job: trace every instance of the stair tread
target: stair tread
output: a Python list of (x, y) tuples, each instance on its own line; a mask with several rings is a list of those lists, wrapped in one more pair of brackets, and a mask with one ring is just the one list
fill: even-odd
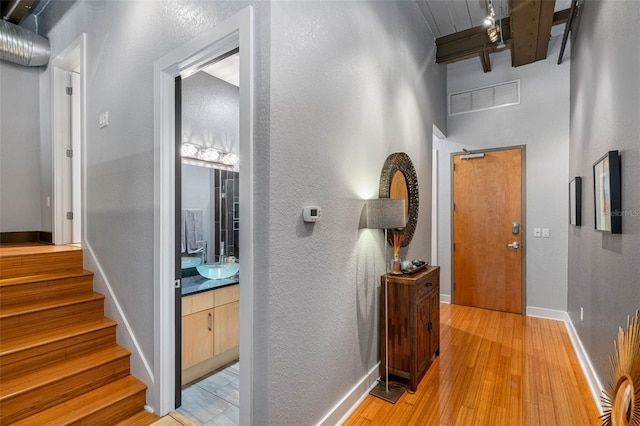
[(0, 287), (5, 287), (47, 281), (55, 281), (53, 280), (89, 276), (94, 276), (93, 272), (85, 270), (79, 271), (75, 271), (70, 271), (56, 272), (50, 273), (38, 274), (18, 276), (19, 277), (4, 278), (0, 279)]
[(18, 244), (14, 245), (4, 245), (0, 245), (0, 258), (20, 256), (39, 255), (49, 253), (56, 253), (74, 251), (81, 251), (83, 248), (73, 245), (22, 245)]
[(0, 390), (0, 424), (7, 422), (23, 425), (113, 424), (136, 426), (153, 424), (159, 417), (143, 410), (146, 385), (129, 374), (131, 352), (115, 343), (116, 322), (104, 316), (103, 305), (104, 295), (93, 292), (93, 272), (84, 270), (82, 248), (77, 245), (56, 246), (46, 245), (14, 245), (0, 244), (0, 369), (2, 376)]
[(52, 383), (67, 377), (71, 377), (82, 372), (117, 359), (130, 356), (130, 352), (121, 346), (113, 345), (115, 346), (105, 348), (71, 359), (66, 360), (31, 371), (25, 375), (3, 379), (2, 387), (0, 389), (0, 400), (12, 397), (39, 387), (49, 383)]
[(26, 335), (22, 335), (12, 339), (3, 342), (0, 348), (0, 356), (7, 355), (19, 351), (51, 343), (105, 328), (116, 326), (118, 323), (106, 317), (99, 320), (78, 323), (66, 327), (62, 327), (54, 329), (49, 329), (42, 332)]
[(104, 299), (106, 297), (100, 293), (92, 292), (93, 293), (70, 296), (62, 298), (40, 300), (3, 307), (0, 311), (0, 319), (6, 318), (18, 315), (42, 311), (54, 308), (66, 306), (96, 300)]
[(147, 412), (147, 411), (143, 409), (138, 412), (132, 416), (126, 419), (119, 422), (114, 426), (148, 426), (153, 424), (161, 418), (155, 414)]
[(63, 425), (70, 424), (81, 419), (131, 395), (146, 390), (146, 385), (134, 377), (130, 375), (123, 378), (91, 391), (58, 405), (54, 406), (14, 423), (14, 425), (23, 425), (46, 424), (50, 426), (55, 425)]

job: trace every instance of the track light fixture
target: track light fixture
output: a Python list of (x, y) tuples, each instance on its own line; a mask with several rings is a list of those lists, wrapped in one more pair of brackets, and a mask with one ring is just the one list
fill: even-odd
[(488, 0), (488, 6), (487, 6), (489, 13), (484, 22), (487, 27), (487, 33), (492, 43), (498, 41), (500, 38), (500, 28), (496, 21), (496, 16), (495, 11), (492, 0)]

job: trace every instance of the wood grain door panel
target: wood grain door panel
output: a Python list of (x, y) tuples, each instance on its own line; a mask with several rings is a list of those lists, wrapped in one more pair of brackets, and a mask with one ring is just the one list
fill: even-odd
[[(453, 155), (453, 183), (454, 303), (507, 312), (522, 313), (522, 148), (486, 152), (483, 158), (464, 159), (459, 155)], [(513, 222), (520, 223), (520, 232), (515, 236), (512, 231)], [(521, 248), (515, 249), (506, 245), (517, 241)]]
[(214, 310), (212, 308), (182, 317), (182, 369), (186, 369), (210, 358), (214, 356), (213, 323)]

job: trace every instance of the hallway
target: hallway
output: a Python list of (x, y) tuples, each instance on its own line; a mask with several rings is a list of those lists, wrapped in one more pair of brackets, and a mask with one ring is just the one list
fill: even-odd
[(345, 423), (345, 425), (510, 425), (545, 425), (599, 425), (598, 412), (563, 322), (479, 309), (457, 305), (441, 304), (441, 342), (440, 357), (431, 365), (414, 395), (405, 393), (395, 405), (369, 395)]

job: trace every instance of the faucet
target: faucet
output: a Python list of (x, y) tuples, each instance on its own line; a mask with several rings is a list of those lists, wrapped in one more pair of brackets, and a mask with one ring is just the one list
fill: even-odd
[(198, 242), (202, 244), (202, 245), (200, 248), (195, 251), (195, 253), (200, 253), (201, 255), (202, 260), (202, 264), (205, 264), (207, 260), (207, 241), (205, 240), (201, 241)]

